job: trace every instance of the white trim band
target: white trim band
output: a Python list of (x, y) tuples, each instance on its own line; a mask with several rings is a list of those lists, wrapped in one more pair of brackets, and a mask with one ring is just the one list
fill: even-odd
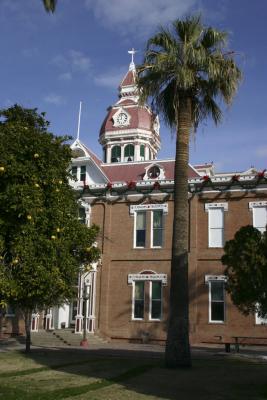
[(224, 202), (225, 203), (206, 203), (205, 206), (205, 211), (208, 212), (210, 208), (211, 209), (218, 208), (222, 208), (225, 210), (223, 211), (228, 211), (228, 203)]

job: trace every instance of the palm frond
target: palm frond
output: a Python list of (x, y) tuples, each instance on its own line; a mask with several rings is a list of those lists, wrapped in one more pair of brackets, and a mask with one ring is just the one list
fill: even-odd
[(45, 9), (47, 12), (51, 12), (53, 13), (55, 11), (57, 0), (43, 0), (43, 2)]
[(227, 33), (203, 25), (199, 16), (173, 21), (172, 29), (162, 29), (148, 41), (143, 65), (138, 67), (138, 83), (142, 91), (141, 97), (144, 102), (150, 96), (153, 105), (160, 111), (168, 125), (178, 124), (177, 113), (173, 112), (179, 105), (179, 99), (187, 97), (191, 100), (192, 108), (192, 124), (196, 127), (199, 122), (209, 117), (211, 117), (217, 125), (223, 116), (217, 101), (221, 100), (230, 105), (242, 78), (242, 73), (236, 64), (232, 54), (227, 49)]

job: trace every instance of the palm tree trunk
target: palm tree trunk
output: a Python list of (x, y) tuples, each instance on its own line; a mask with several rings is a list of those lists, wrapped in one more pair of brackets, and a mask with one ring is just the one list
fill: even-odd
[(188, 289), (188, 188), (188, 172), (189, 150), (189, 143), (191, 123), (191, 100), (188, 98), (180, 98), (177, 118), (178, 124), (177, 130), (176, 147), (174, 193), (174, 210), (173, 229), (172, 250), (171, 273), (170, 303), (169, 312), (169, 321), (165, 353), (165, 360), (166, 366), (170, 368), (191, 367), (191, 357), (189, 339), (189, 312)]
[(27, 310), (24, 314), (25, 321), (25, 325), (26, 341), (26, 345), (25, 349), (26, 353), (30, 352), (31, 348), (31, 318), (32, 312)]

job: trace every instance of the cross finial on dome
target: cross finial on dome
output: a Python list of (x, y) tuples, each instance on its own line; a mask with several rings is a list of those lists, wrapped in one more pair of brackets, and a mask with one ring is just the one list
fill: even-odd
[(131, 62), (129, 66), (129, 70), (135, 70), (134, 56), (137, 51), (133, 48), (127, 52), (130, 54), (131, 54)]

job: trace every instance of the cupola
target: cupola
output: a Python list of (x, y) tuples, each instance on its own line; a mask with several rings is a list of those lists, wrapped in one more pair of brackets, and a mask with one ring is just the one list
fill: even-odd
[(159, 122), (158, 116), (154, 114), (148, 106), (139, 104), (139, 95), (136, 80), (136, 70), (134, 62), (134, 55), (136, 51), (133, 49), (129, 51), (132, 58), (129, 68), (126, 74), (123, 78), (119, 86), (118, 101), (108, 109), (108, 113), (102, 125), (100, 132), (99, 141), (103, 149), (104, 159), (104, 163), (112, 163), (119, 162), (126, 163), (130, 162), (147, 161), (156, 159), (160, 147)]

